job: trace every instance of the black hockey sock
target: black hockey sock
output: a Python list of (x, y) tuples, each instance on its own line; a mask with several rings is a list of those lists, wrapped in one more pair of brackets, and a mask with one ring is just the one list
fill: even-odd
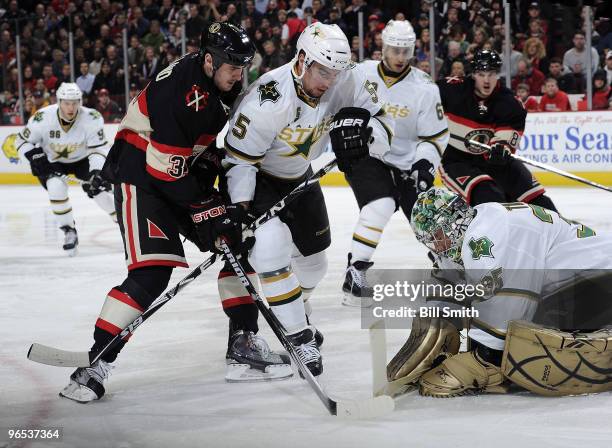
[(500, 203), (507, 202), (506, 197), (502, 190), (492, 181), (483, 181), (475, 186), (471, 193), (469, 205), (473, 207), (483, 203), (496, 202)]
[(557, 210), (554, 204), (550, 198), (544, 194), (541, 195), (533, 199), (529, 202), (531, 204), (540, 206), (546, 209), (551, 210), (556, 212)]

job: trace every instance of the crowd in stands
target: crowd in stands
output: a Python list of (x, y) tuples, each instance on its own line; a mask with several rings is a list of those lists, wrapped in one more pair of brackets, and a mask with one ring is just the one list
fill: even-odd
[[(99, 110), (108, 122), (118, 122), (124, 113), (126, 84), (124, 58), (127, 59), (129, 98), (133, 98), (156, 73), (181, 56), (183, 41), (187, 52), (198, 51), (200, 34), (212, 21), (226, 21), (243, 26), (252, 38), (259, 52), (248, 71), (248, 81), (291, 60), (299, 33), (312, 21), (338, 25), (347, 35), (355, 62), (359, 60), (359, 11), (363, 20), (365, 59), (382, 59), (382, 30), (389, 19), (411, 20), (417, 37), (413, 65), (431, 74), (429, 14), (430, 0), (238, 0), (234, 2), (215, 0), (18, 0), (10, 0), (0, 5), (0, 108), (3, 124), (20, 123), (16, 36), (20, 36), (24, 110), (25, 120), (37, 110), (55, 101), (55, 91), (60, 84), (71, 79), (69, 32), (73, 34), (74, 79), (84, 93), (84, 103)], [(504, 60), (502, 78), (509, 69), (512, 88), (529, 111), (586, 110), (586, 79), (587, 59), (585, 9), (568, 2), (511, 0), (512, 50), (509, 61)], [(437, 0), (434, 6), (435, 78), (469, 75), (469, 62), (478, 48), (491, 48), (503, 54), (504, 36), (503, 0)], [(593, 109), (612, 109), (610, 90), (612, 79), (612, 28), (596, 6), (594, 13), (591, 55), (593, 79)], [(123, 31), (127, 34), (127, 54), (123, 54)]]

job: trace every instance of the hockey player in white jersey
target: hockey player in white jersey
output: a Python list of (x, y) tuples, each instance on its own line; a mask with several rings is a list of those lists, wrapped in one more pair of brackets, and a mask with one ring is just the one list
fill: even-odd
[(59, 104), (50, 105), (39, 110), (30, 118), (27, 125), (17, 136), (16, 145), (20, 155), (28, 159), (33, 174), (47, 191), (53, 212), (59, 225), (65, 236), (63, 248), (70, 257), (76, 253), (78, 239), (71, 206), (68, 195), (68, 186), (64, 175), (72, 174), (84, 182), (82, 186), (84, 191), (107, 213), (116, 221), (114, 202), (111, 192), (111, 184), (99, 175), (108, 151), (103, 119), (97, 110), (82, 106), (82, 92), (75, 83), (62, 83), (56, 93)]
[[(597, 332), (596, 337), (582, 335), (583, 340), (591, 339), (591, 353), (564, 352), (565, 347), (577, 336), (555, 330), (517, 321), (532, 321), (537, 310), (546, 306), (546, 302), (567, 295), (569, 281), (575, 307), (588, 309), (589, 332), (610, 324), (611, 306), (609, 290), (612, 261), (612, 235), (595, 231), (584, 225), (536, 205), (523, 203), (487, 203), (471, 208), (459, 196), (444, 189), (434, 188), (420, 195), (413, 209), (411, 225), (418, 240), (435, 253), (463, 266), (467, 283), (485, 286), (486, 295), (471, 305), (478, 315), (471, 320), (468, 336), (472, 342), (470, 351), (451, 356), (422, 376), (419, 381), (421, 394), (439, 397), (451, 397), (474, 391), (506, 392), (508, 379), (537, 393), (552, 395), (601, 391), (612, 388), (611, 363), (612, 358), (607, 348), (612, 340), (612, 334)], [(602, 273), (607, 292), (595, 301), (593, 285), (602, 284)], [(541, 367), (530, 365), (537, 358), (546, 360)], [(577, 350), (588, 345), (575, 343), (568, 346)], [(596, 367), (585, 373), (580, 364), (590, 369), (588, 360)], [(543, 347), (542, 356), (530, 352)], [(563, 362), (572, 364), (564, 371)], [(550, 361), (551, 351), (558, 359)], [(563, 379), (555, 383), (555, 374)], [(526, 362), (516, 362), (520, 355)], [(575, 357), (580, 365), (572, 365)], [(566, 375), (573, 370), (578, 375)]]
[(359, 218), (354, 230), (343, 287), (344, 295), (343, 304), (351, 306), (371, 306), (371, 289), (366, 282), (366, 272), (373, 264), (371, 260), (385, 227), (399, 206), (409, 220), (412, 207), (419, 192), (429, 189), (433, 185), (434, 175), (449, 139), (446, 120), (442, 108), (438, 87), (425, 72), (409, 65), (414, 52), (416, 36), (409, 22), (390, 20), (382, 32), (383, 46), (383, 61), (366, 61), (360, 64), (379, 94), (386, 96), (388, 102), (385, 113), (394, 121), (394, 136), (390, 151), (380, 159), (366, 159), (354, 164), (345, 175), (356, 197), (360, 210)]
[[(379, 159), (388, 152), (392, 131), (384, 115), (383, 103), (360, 69), (352, 65), (350, 48), (345, 35), (338, 26), (316, 23), (307, 27), (298, 38), (296, 55), (292, 61), (264, 75), (254, 83), (233, 112), (225, 142), (228, 192), (233, 204), (240, 204), (255, 216), (265, 211), (312, 173), (310, 162), (321, 154), (331, 140), (340, 166), (349, 163), (352, 158), (370, 155)], [(256, 241), (248, 259), (259, 277), (268, 303), (285, 328), (288, 336), (309, 369), (317, 376), (322, 372), (322, 362), (315, 328), (310, 326), (305, 314), (310, 308), (306, 301), (327, 270), (326, 249), (331, 242), (328, 215), (320, 186), (316, 183), (282, 212), (279, 217), (268, 221), (255, 232)], [(245, 302), (244, 291), (237, 296), (235, 287), (230, 287), (230, 277), (220, 279), (219, 286), (223, 307)]]

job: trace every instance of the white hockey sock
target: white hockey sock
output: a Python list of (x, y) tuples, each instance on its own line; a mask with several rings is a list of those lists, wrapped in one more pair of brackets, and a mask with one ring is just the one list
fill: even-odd
[(302, 291), (302, 295), (306, 316), (310, 317), (312, 311), (312, 307), (309, 299), (313, 293), (315, 288), (325, 275), (327, 271), (328, 261), (324, 251), (307, 256), (301, 255), (296, 248), (292, 261), (292, 268), (299, 281)]
[(260, 274), (260, 278), (263, 292), (273, 312), (286, 329), (287, 333), (294, 333), (303, 329), (306, 327), (304, 304), (302, 297), (302, 291), (297, 277), (288, 266), (281, 270), (273, 272), (268, 272)]
[(46, 181), (47, 191), (51, 205), (51, 209), (59, 226), (74, 226), (74, 221), (71, 204), (68, 195), (68, 187), (65, 181), (57, 177), (51, 177)]
[(353, 240), (351, 245), (352, 261), (370, 261), (382, 235), (383, 230), (386, 225), (395, 211), (395, 202), (391, 197), (386, 197), (371, 202), (362, 208), (359, 217), (353, 236)]
[(114, 198), (112, 193), (103, 191), (96, 195), (93, 199), (100, 208), (110, 215), (114, 222), (117, 222), (117, 217), (115, 207)]

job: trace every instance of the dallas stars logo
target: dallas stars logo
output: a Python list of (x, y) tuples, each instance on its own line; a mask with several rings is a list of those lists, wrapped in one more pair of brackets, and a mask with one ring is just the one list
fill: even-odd
[(494, 258), (492, 252), (492, 248), (494, 244), (491, 240), (486, 237), (482, 237), (477, 239), (471, 238), (468, 244), (470, 249), (472, 253), (472, 257), (474, 260), (478, 260), (482, 257)]
[(292, 142), (287, 142), (294, 150), (294, 151), (284, 156), (289, 157), (300, 155), (306, 159), (308, 159), (309, 153), (311, 146), (318, 141), (314, 139), (314, 129), (308, 135), (306, 139), (302, 143)]
[(281, 95), (277, 88), (278, 82), (273, 80), (265, 84), (260, 85), (258, 88), (260, 99), (260, 106), (266, 101), (270, 101), (276, 103), (281, 96)]
[(37, 122), (41, 122), (43, 119), (43, 112), (36, 112), (33, 118), (34, 121)]

